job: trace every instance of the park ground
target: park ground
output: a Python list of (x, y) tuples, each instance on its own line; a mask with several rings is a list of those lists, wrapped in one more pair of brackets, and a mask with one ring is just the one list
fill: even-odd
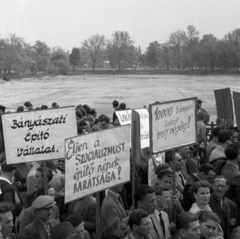
[(112, 117), (112, 101), (117, 99), (120, 103), (125, 102), (128, 108), (139, 109), (146, 105), (153, 103), (157, 101), (161, 102), (187, 98), (192, 97), (197, 97), (203, 100), (203, 107), (212, 115), (211, 120), (215, 120), (216, 116), (216, 112), (214, 90), (231, 87), (231, 91), (240, 92), (240, 77), (236, 75), (210, 75), (206, 76), (180, 75), (155, 75), (151, 74), (137, 75), (92, 75), (45, 77), (39, 78), (27, 78), (19, 80), (13, 80), (9, 82), (0, 81), (0, 103), (6, 106), (8, 110), (15, 111), (19, 105), (23, 105), (24, 101), (31, 101), (35, 108), (44, 104), (50, 106), (52, 102), (56, 102), (62, 107), (82, 104), (87, 104), (91, 107), (95, 108), (99, 114), (105, 114)]

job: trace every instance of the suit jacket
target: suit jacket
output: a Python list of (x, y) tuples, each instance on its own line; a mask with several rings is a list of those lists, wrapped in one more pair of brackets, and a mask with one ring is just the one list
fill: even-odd
[[(20, 239), (22, 237), (24, 229), (36, 219), (36, 215), (35, 210), (31, 207), (29, 207), (23, 212), (22, 217), (20, 215), (19, 220), (20, 227), (18, 235)], [(58, 209), (56, 205), (53, 205), (52, 210), (52, 215), (51, 213), (50, 219), (54, 219), (58, 221), (59, 221), (59, 213)]]
[(156, 217), (158, 216), (154, 213), (150, 215), (149, 216), (150, 220), (152, 224), (152, 226), (149, 233), (149, 239), (163, 239), (165, 238), (163, 232), (160, 222), (159, 218)]
[[(46, 231), (44, 227), (41, 222), (40, 222), (38, 218), (36, 219), (24, 229), (22, 237), (22, 239), (50, 239), (50, 237), (48, 236)], [(51, 228), (60, 223), (56, 220), (51, 220), (50, 222), (51, 224)]]
[(84, 223), (84, 229), (88, 231), (89, 233), (94, 232), (95, 232), (96, 224), (96, 200), (91, 196), (86, 196), (76, 201), (75, 202), (73, 206), (76, 206), (76, 210), (72, 213), (81, 217)]
[(117, 221), (121, 222), (126, 216), (127, 218), (127, 214), (123, 206), (119, 201), (115, 194), (110, 190), (108, 190), (108, 192), (106, 196), (103, 201), (101, 209), (101, 213), (102, 227), (103, 229), (109, 225), (113, 223), (112, 222), (117, 220)]
[(200, 181), (200, 179), (196, 177), (197, 176), (193, 174), (187, 182), (185, 188), (184, 186), (183, 195), (183, 199), (182, 206), (185, 211), (189, 211), (192, 205), (195, 201), (192, 194), (192, 187), (195, 182)]
[[(222, 209), (220, 205), (220, 201), (218, 201), (214, 195), (213, 193), (210, 198), (209, 205), (211, 207), (212, 211), (216, 213), (217, 214), (221, 221), (220, 225), (223, 230), (225, 239), (231, 238), (231, 233), (234, 227), (230, 226), (230, 220), (232, 219), (236, 219), (236, 205), (230, 200), (224, 197), (223, 200)], [(226, 224), (222, 223), (224, 222), (223, 218), (226, 217)]]
[(165, 236), (164, 238), (167, 239), (171, 238), (170, 232), (169, 221), (168, 214), (166, 212), (162, 211), (161, 210), (162, 216), (162, 218), (164, 222)]

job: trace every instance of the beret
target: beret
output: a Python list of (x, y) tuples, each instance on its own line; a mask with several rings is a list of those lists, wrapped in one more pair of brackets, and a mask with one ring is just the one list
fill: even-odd
[(33, 201), (32, 206), (32, 208), (36, 210), (37, 209), (43, 209), (51, 207), (56, 204), (56, 203), (52, 197), (51, 196), (43, 195), (38, 197)]

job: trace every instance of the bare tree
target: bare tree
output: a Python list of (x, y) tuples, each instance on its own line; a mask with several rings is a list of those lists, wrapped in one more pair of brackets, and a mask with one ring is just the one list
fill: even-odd
[(101, 55), (101, 51), (106, 44), (106, 42), (105, 37), (98, 34), (96, 34), (87, 39), (82, 42), (83, 48), (87, 49), (91, 58), (92, 62), (92, 66), (94, 72), (95, 68), (95, 67), (97, 60)]

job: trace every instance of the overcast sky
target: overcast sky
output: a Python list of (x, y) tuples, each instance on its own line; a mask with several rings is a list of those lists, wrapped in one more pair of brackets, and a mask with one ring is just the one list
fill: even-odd
[(210, 33), (214, 34), (217, 38), (221, 38), (230, 31), (240, 27), (240, 0), (0, 0), (0, 38), (6, 38), (12, 33), (24, 38), (26, 42), (33, 44), (37, 40), (44, 41), (49, 47), (60, 46), (66, 50), (70, 50), (74, 47), (80, 47), (83, 40), (97, 33), (103, 35), (110, 40), (113, 31), (127, 31), (130, 35), (136, 46), (140, 46), (144, 52), (150, 42), (157, 41), (161, 43), (166, 41), (171, 33), (179, 29), (185, 30), (188, 24), (194, 25), (200, 33), (200, 36)]

